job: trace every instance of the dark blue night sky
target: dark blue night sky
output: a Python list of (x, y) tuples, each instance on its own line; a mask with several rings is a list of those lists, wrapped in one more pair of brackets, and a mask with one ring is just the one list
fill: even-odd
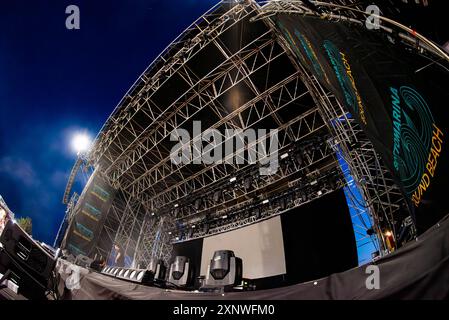
[[(66, 207), (61, 203), (67, 178), (76, 156), (70, 148), (70, 138), (78, 130), (88, 130), (91, 135), (95, 136), (120, 99), (145, 68), (172, 40), (205, 11), (215, 4), (217, 0), (143, 0), (111, 1), (99, 0), (43, 1), (16, 0), (0, 2), (0, 193), (17, 216), (30, 216), (33, 220), (33, 236), (37, 239), (52, 244)], [(79, 5), (81, 13), (81, 30), (67, 30), (65, 26), (65, 8), (71, 4)]]

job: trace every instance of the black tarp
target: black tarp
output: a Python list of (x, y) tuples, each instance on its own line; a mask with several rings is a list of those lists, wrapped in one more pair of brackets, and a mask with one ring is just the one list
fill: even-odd
[(357, 266), (357, 250), (354, 232), (346, 199), (343, 189), (339, 189), (281, 214), (282, 232), (286, 267), (285, 284), (295, 284), (327, 276), (333, 273), (344, 271)]
[[(77, 300), (94, 299), (130, 299), (171, 300), (175, 299), (188, 300), (246, 300), (317, 299), (449, 299), (449, 215), (442, 220), (428, 230), (416, 241), (409, 243), (397, 251), (376, 261), (375, 265), (379, 267), (380, 285), (379, 289), (373, 289), (369, 290), (366, 286), (367, 276), (367, 265), (356, 268), (324, 278), (309, 282), (281, 288), (248, 292), (233, 292), (224, 294), (200, 293), (167, 290), (159, 288), (146, 286), (120, 280), (94, 272), (89, 272), (83, 268), (80, 280), (80, 288), (65, 292), (64, 298)], [(64, 288), (64, 281), (67, 277), (67, 273), (61, 272), (60, 288)], [(63, 271), (70, 263), (60, 260), (60, 262), (66, 266), (58, 269)]]
[(445, 62), (440, 59), (434, 63), (416, 49), (403, 45), (398, 38), (380, 31), (370, 30), (358, 25), (325, 20), (309, 16), (278, 14), (273, 19), (300, 63), (313, 73), (323, 86), (327, 87), (357, 120), (381, 156), (408, 201), (409, 206), (420, 230), (425, 230), (449, 211), (449, 204), (446, 200), (446, 192), (449, 188), (449, 167), (447, 163), (449, 155), (449, 149), (446, 145), (446, 138), (449, 126), (449, 115), (444, 107), (449, 100), (449, 72), (441, 65)]

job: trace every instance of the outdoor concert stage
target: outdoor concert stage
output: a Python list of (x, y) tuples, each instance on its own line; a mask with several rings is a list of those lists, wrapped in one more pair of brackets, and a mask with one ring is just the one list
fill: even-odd
[[(437, 44), (392, 18), (380, 17), (383, 23), (368, 27), (365, 6), (352, 0), (319, 3), (320, 10), (311, 9), (298, 1), (271, 1), (261, 4), (253, 0), (220, 2), (197, 20), (163, 51), (139, 77), (108, 118), (88, 152), (79, 154), (68, 180), (63, 200), (67, 210), (55, 243), (70, 261), (106, 261), (112, 265), (120, 256), (122, 268), (106, 269), (114, 278), (84, 269), (79, 289), (66, 291), (59, 282), (63, 299), (372, 299), (448, 298), (449, 218), (435, 225), (449, 210), (447, 199), (449, 150), (446, 143), (449, 121), (446, 111), (449, 56)], [(162, 282), (191, 287), (194, 279), (212, 277), (208, 285), (221, 281), (222, 286), (234, 286), (249, 278), (259, 290), (218, 294), (181, 291), (140, 285), (117, 279), (145, 276), (149, 269)], [(380, 267), (380, 289), (368, 290), (366, 263), (373, 261)], [(71, 190), (78, 172), (88, 172), (90, 177), (81, 194)], [(231, 252), (211, 274), (215, 253)], [(232, 280), (223, 281), (222, 273), (231, 271), (231, 253), (234, 260)], [(157, 276), (156, 265), (171, 272)]]
[[(366, 265), (314, 281), (275, 289), (255, 291), (219, 293), (206, 293), (171, 290), (141, 285), (117, 279), (92, 271), (84, 270), (80, 283), (80, 289), (71, 291), (67, 290), (63, 298), (72, 300), (101, 299), (105, 300), (116, 299), (159, 300), (269, 300), (326, 299), (449, 299), (449, 275), (447, 271), (449, 267), (449, 216), (446, 217), (420, 237), (417, 241), (408, 244), (394, 253), (378, 260), (375, 264), (380, 268), (380, 289), (367, 290), (365, 282), (368, 276), (366, 272)], [(65, 267), (69, 263), (64, 261)]]

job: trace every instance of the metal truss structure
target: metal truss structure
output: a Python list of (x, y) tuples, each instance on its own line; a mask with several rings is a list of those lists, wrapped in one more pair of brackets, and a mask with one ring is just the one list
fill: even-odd
[[(375, 150), (372, 144), (362, 130), (356, 120), (348, 116), (349, 114), (332, 93), (321, 85), (314, 75), (309, 72), (300, 63), (296, 62), (296, 66), (300, 72), (303, 80), (313, 96), (328, 127), (333, 137), (334, 149), (342, 155), (347, 163), (352, 176), (363, 196), (364, 202), (357, 206), (366, 208), (372, 220), (371, 225), (378, 236), (379, 246), (386, 254), (386, 248), (384, 236), (380, 226), (387, 227), (396, 236), (395, 223), (395, 213), (405, 207), (405, 199), (384, 165), (380, 156)], [(323, 5), (328, 9), (320, 15), (329, 19), (345, 19), (363, 24), (365, 16), (364, 9), (360, 3), (341, 0), (330, 3), (314, 2), (318, 5)], [(289, 13), (318, 15), (318, 13), (312, 12), (299, 1), (293, 0), (289, 1), (269, 1), (261, 9), (259, 16), (254, 19), (268, 18), (274, 14), (283, 13)], [(279, 38), (284, 48), (292, 53), (292, 61), (297, 61), (293, 55), (294, 49), (290, 48), (287, 41), (282, 41), (282, 35)]]
[[(263, 22), (257, 23), (248, 22), (258, 13), (258, 5), (251, 1), (220, 3), (187, 29), (142, 75), (118, 106), (102, 130), (89, 157), (89, 162), (104, 174), (113, 186), (121, 191), (123, 197), (141, 205), (146, 216), (138, 236), (134, 233), (128, 255), (136, 243), (138, 248), (134, 255), (136, 263), (148, 263), (151, 258), (169, 259), (172, 241), (185, 229), (204, 219), (212, 219), (223, 212), (243, 207), (249, 203), (261, 201), (272, 196), (270, 189), (280, 193), (288, 189), (288, 182), (298, 179), (307, 172), (336, 166), (333, 150), (322, 136), (328, 137), (327, 128), (308, 91), (270, 27)], [(235, 134), (229, 137), (222, 136), (223, 143), (248, 129), (277, 129), (278, 153), (291, 151), (296, 144), (321, 136), (322, 146), (305, 153), (302, 163), (284, 161), (275, 174), (265, 176), (258, 174), (259, 166), (246, 162), (240, 164), (235, 160), (247, 151), (248, 145), (225, 156), (226, 164), (174, 164), (170, 156), (174, 143), (168, 140), (175, 129), (188, 129), (194, 121), (202, 121), (203, 129), (216, 129), (222, 133), (232, 129)], [(129, 215), (133, 210), (124, 211), (113, 209), (125, 216), (115, 232), (116, 239), (125, 239), (131, 235), (121, 227), (124, 222), (128, 226), (135, 217)], [(258, 136), (255, 145), (272, 138), (271, 132)], [(170, 91), (170, 97), (162, 96), (164, 89), (175, 85), (182, 89)], [(194, 148), (201, 137), (193, 136), (188, 144)], [(232, 188), (227, 188), (231, 177), (238, 179)], [(222, 219), (218, 230), (225, 230), (227, 221)], [(258, 151), (257, 158), (266, 157), (266, 150)], [(217, 200), (213, 200), (216, 189), (221, 191)], [(205, 67), (201, 62), (206, 55), (209, 61)], [(251, 181), (245, 185), (241, 181), (250, 177)]]
[[(101, 130), (86, 161), (106, 178), (118, 192), (102, 230), (103, 237), (122, 244), (127, 255), (133, 258), (134, 265), (148, 265), (151, 259), (164, 259), (167, 263), (171, 256), (172, 243), (227, 231), (260, 221), (306, 203), (344, 186), (346, 182), (336, 159), (336, 152), (341, 150), (360, 189), (376, 227), (379, 220), (391, 222), (403, 199), (382, 164), (381, 160), (354, 120), (348, 117), (345, 111), (332, 94), (328, 92), (297, 62), (269, 19), (270, 10), (284, 10), (291, 1), (273, 1), (261, 8), (255, 1), (222, 1), (196, 21), (169, 46), (156, 59), (138, 79), (118, 105)], [(276, 129), (276, 137), (270, 130), (257, 137), (255, 145), (276, 138), (278, 143), (277, 170), (270, 175), (261, 175), (260, 170), (263, 165), (237, 159), (248, 152), (248, 145), (226, 154), (224, 163), (206, 164), (200, 161), (202, 137), (193, 135), (186, 145), (191, 146), (194, 156), (188, 164), (175, 164), (170, 156), (180, 150), (172, 138), (177, 129), (184, 129), (191, 133), (194, 121), (201, 121), (202, 131), (214, 129), (221, 133), (220, 142), (213, 147), (218, 148), (248, 129)], [(268, 145), (264, 150), (257, 149), (259, 159), (267, 156)], [(99, 246), (97, 252), (105, 256), (109, 254), (109, 249)], [(231, 136), (223, 134), (227, 130), (234, 130)], [(333, 121), (342, 118), (346, 121)]]

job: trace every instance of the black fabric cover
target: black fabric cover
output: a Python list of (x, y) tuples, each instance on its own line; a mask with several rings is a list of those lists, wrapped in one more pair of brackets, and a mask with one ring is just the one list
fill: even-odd
[(281, 214), (281, 218), (286, 267), (285, 284), (296, 284), (327, 276), (333, 273), (345, 271), (358, 265), (356, 243), (349, 210), (343, 188)]
[[(80, 283), (81, 289), (70, 291), (65, 295), (65, 299), (129, 299), (170, 300), (174, 299), (193, 300), (239, 300), (322, 299), (449, 299), (449, 216), (446, 217), (426, 232), (416, 241), (408, 244), (397, 251), (377, 261), (376, 265), (380, 268), (380, 289), (367, 290), (365, 283), (367, 278), (366, 265), (356, 268), (314, 281), (281, 288), (248, 292), (231, 292), (224, 295), (209, 293), (198, 293), (178, 291), (168, 291), (159, 288), (140, 285), (115, 279), (95, 272), (83, 272)], [(66, 274), (62, 274), (61, 280), (65, 280)]]

